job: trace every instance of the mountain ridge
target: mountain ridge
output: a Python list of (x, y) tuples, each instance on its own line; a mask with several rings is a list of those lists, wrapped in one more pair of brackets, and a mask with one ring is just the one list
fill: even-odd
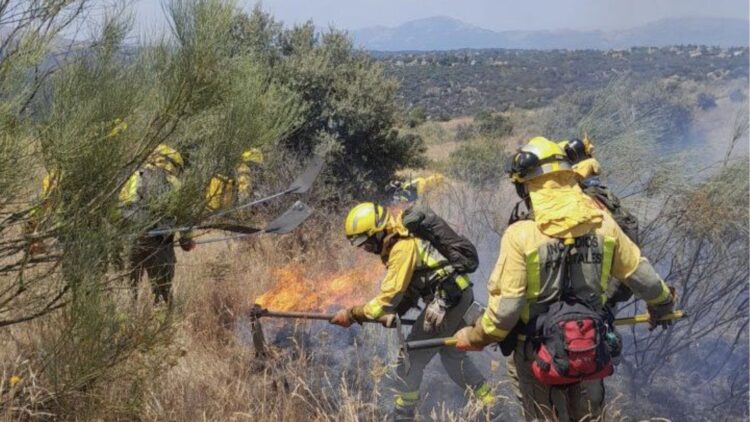
[(374, 51), (415, 51), (498, 48), (523, 49), (615, 49), (639, 46), (659, 47), (682, 44), (692, 44), (725, 47), (747, 47), (750, 43), (750, 21), (736, 18), (702, 18), (690, 17), (662, 19), (631, 28), (613, 31), (564, 29), (554, 30), (520, 30), (494, 31), (443, 15), (409, 21), (394, 27), (376, 26), (349, 31), (357, 46)]

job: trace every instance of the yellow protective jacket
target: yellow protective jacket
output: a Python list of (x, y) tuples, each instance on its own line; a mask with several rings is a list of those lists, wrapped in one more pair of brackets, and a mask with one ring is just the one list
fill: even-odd
[(41, 223), (48, 215), (52, 206), (50, 202), (52, 193), (57, 189), (60, 177), (58, 171), (52, 170), (43, 178), (42, 183), (41, 190), (37, 198), (36, 203), (29, 214), (29, 221), (24, 227), (24, 231), (27, 233), (32, 233), (36, 231)]
[[(369, 319), (377, 319), (388, 313), (394, 313), (403, 299), (416, 301), (419, 297), (423, 297), (433, 290), (435, 286), (431, 285), (445, 273), (450, 265), (447, 260), (427, 241), (410, 235), (398, 217), (398, 221), (390, 223), (389, 236), (385, 242), (392, 245), (384, 250), (382, 257), (385, 263), (387, 271), (385, 276), (381, 283), (379, 294), (365, 304), (362, 310), (364, 316)], [(456, 284), (463, 290), (471, 286), (468, 276), (459, 274), (456, 278)]]
[(398, 201), (407, 202), (411, 202), (415, 201), (423, 196), (428, 192), (441, 185), (444, 180), (444, 175), (437, 173), (427, 177), (418, 177), (408, 182), (403, 184), (400, 191), (396, 193), (395, 197)]
[[(121, 207), (134, 204), (139, 201), (138, 189), (142, 182), (143, 171), (139, 169), (130, 176), (119, 192), (119, 202)], [(182, 185), (176, 175), (168, 172), (160, 167), (153, 164), (148, 163), (142, 168), (147, 169), (158, 169), (165, 172), (167, 180), (173, 189), (177, 189)]]
[(420, 197), (429, 191), (442, 184), (444, 179), (444, 175), (438, 173), (427, 177), (419, 177), (415, 179), (406, 185), (406, 188), (413, 187), (416, 191), (417, 195)]
[(213, 176), (209, 183), (206, 193), (207, 208), (212, 211), (217, 211), (223, 209), (230, 208), (249, 196), (252, 184), (252, 173), (249, 165), (242, 163), (236, 167), (234, 178), (220, 174)]
[[(474, 345), (484, 345), (504, 339), (519, 321), (526, 323), (537, 315), (546, 311), (549, 305), (559, 300), (562, 288), (561, 259), (564, 237), (575, 239), (574, 254), (568, 260), (572, 286), (577, 297), (593, 302), (604, 304), (610, 276), (622, 281), (640, 298), (651, 304), (663, 303), (670, 298), (670, 292), (648, 261), (642, 257), (639, 249), (624, 233), (608, 213), (590, 211), (588, 220), (582, 218), (587, 215), (582, 211), (569, 221), (557, 220), (553, 226), (530, 220), (518, 221), (507, 228), (501, 241), (500, 254), (488, 284), (489, 298), (486, 311), (470, 332), (469, 339)], [(579, 206), (596, 207), (591, 199), (581, 193), (578, 197)], [(575, 191), (581, 192), (577, 185), (569, 185)], [(565, 235), (549, 235), (546, 231)], [(560, 229), (567, 224), (567, 230)]]
[(602, 170), (600, 163), (594, 158), (590, 158), (581, 161), (573, 166), (573, 171), (582, 179), (586, 179), (590, 177), (597, 176), (601, 174)]
[[(144, 203), (144, 198), (142, 198), (142, 186), (147, 185), (149, 181), (143, 180), (150, 176), (153, 177), (156, 172), (163, 175), (169, 185), (169, 189), (173, 191), (181, 187), (181, 183), (178, 177), (179, 171), (183, 164), (181, 155), (175, 150), (164, 145), (160, 145), (157, 149), (156, 153), (152, 154), (142, 168), (140, 168), (131, 175), (121, 189), (118, 196), (120, 213), (127, 218), (131, 218), (136, 213), (144, 212), (148, 204)], [(192, 238), (192, 231), (186, 230), (180, 232), (180, 238)]]

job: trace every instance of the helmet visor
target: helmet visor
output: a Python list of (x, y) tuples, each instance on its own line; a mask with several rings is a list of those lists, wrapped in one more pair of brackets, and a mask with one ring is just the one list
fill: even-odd
[(348, 238), (350, 242), (353, 246), (358, 247), (364, 244), (368, 239), (368, 235), (366, 234), (362, 234), (358, 235), (352, 236)]

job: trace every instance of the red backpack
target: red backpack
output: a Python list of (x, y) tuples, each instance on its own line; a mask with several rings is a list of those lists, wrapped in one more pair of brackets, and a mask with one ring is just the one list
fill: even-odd
[(561, 257), (561, 266), (564, 273), (564, 283), (560, 300), (550, 305), (547, 311), (539, 316), (533, 325), (535, 329), (532, 339), (535, 345), (536, 357), (531, 366), (534, 376), (542, 383), (548, 385), (563, 385), (576, 383), (581, 381), (601, 379), (611, 375), (614, 370), (612, 359), (614, 352), (619, 353), (616, 336), (610, 323), (611, 315), (601, 306), (592, 306), (574, 296), (569, 281), (567, 262), (571, 247), (567, 246)]
[(537, 336), (536, 358), (531, 365), (534, 376), (545, 385), (562, 385), (603, 378), (612, 374), (614, 369), (607, 341), (608, 324), (600, 313), (581, 303), (562, 301), (551, 305), (549, 311), (537, 320), (537, 327), (542, 327)]

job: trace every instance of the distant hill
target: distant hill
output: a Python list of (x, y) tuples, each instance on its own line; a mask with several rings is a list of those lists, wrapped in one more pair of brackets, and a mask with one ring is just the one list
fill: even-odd
[(627, 48), (635, 46), (651, 46), (656, 47), (693, 44), (725, 47), (748, 46), (750, 35), (748, 20), (727, 18), (675, 18), (661, 20), (626, 30), (612, 31), (583, 31), (569, 30), (547, 31), (492, 31), (448, 17), (433, 17), (408, 22), (396, 27), (373, 27), (350, 31), (356, 45), (372, 51), (414, 51), (447, 50), (467, 48), (556, 49), (600, 49)]

